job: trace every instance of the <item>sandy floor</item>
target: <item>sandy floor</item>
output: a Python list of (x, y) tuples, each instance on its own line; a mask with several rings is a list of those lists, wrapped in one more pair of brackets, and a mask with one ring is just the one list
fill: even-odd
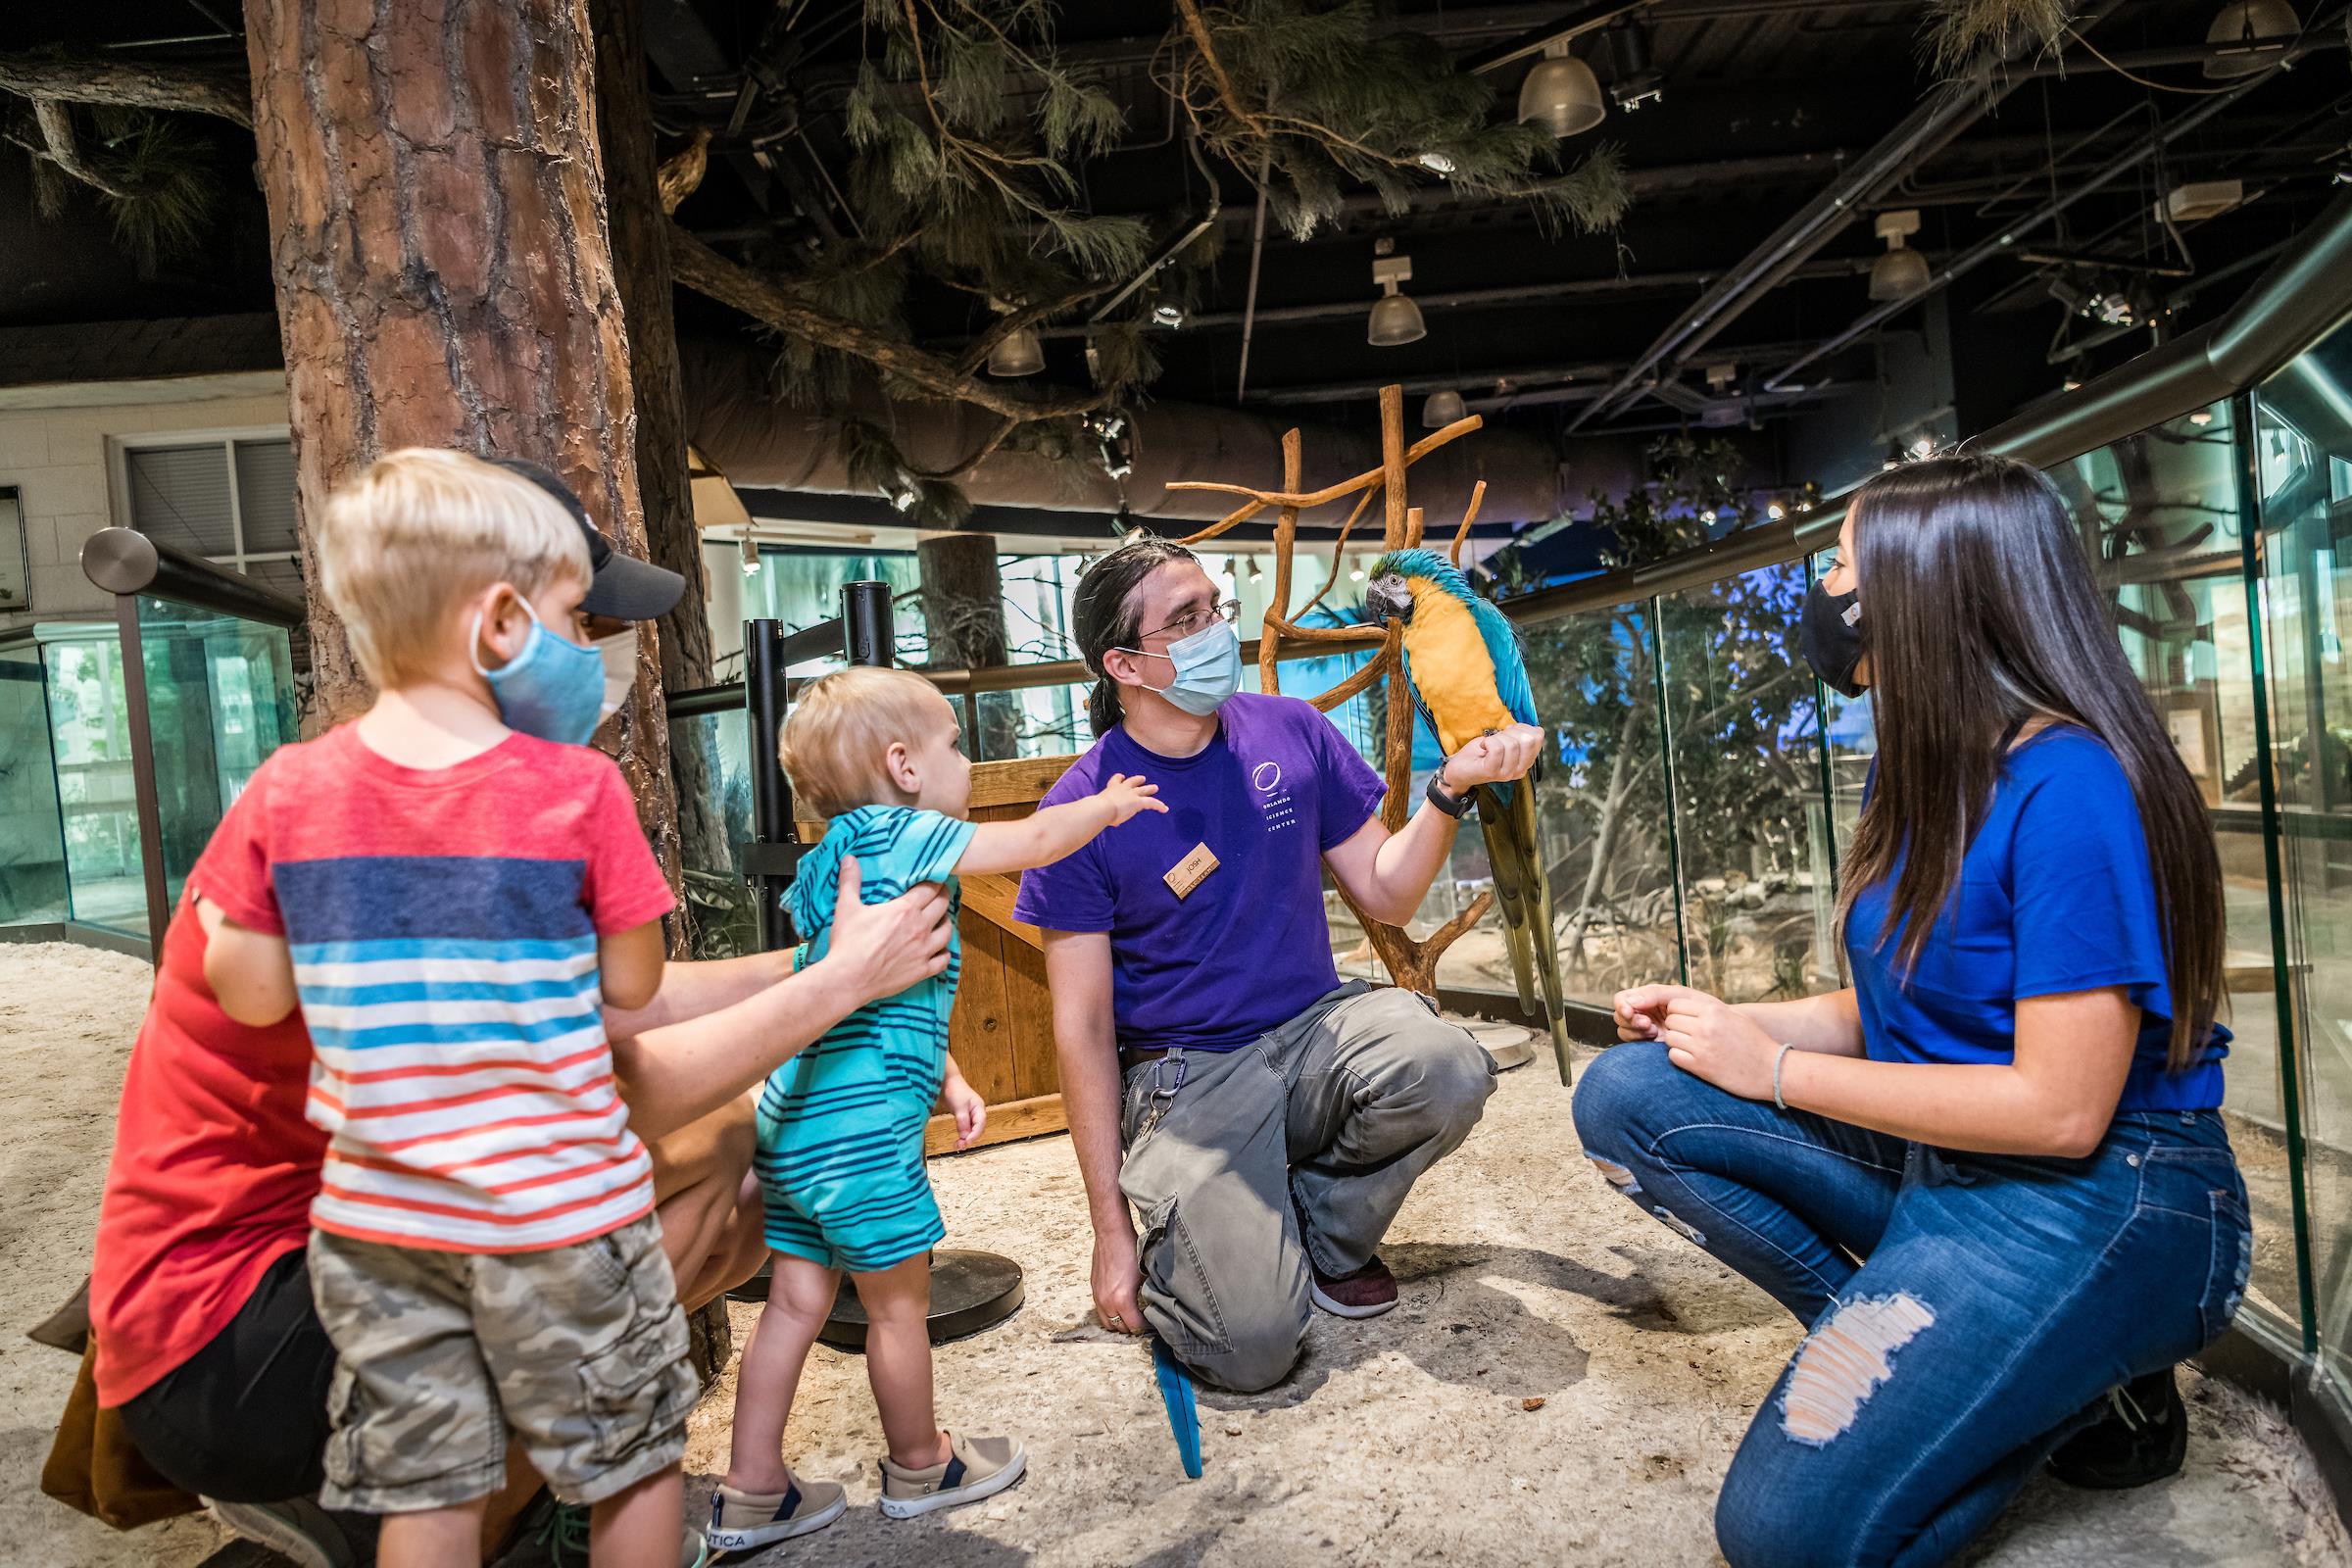
[[(1416, 1191), (1384, 1252), (1405, 1284), (1401, 1308), (1368, 1324), (1318, 1319), (1300, 1372), (1273, 1394), (1245, 1398), (1203, 1394), (1206, 1476), (1183, 1480), (1143, 1348), (1090, 1326), (1084, 1203), (1064, 1141), (1049, 1140), (986, 1151), (934, 1165), (954, 1243), (1000, 1250), (1028, 1267), (1028, 1304), (1006, 1324), (939, 1353), (943, 1419), (1027, 1438), (1033, 1474), (1000, 1499), (931, 1521), (886, 1525), (872, 1506), (879, 1434), (858, 1358), (818, 1348), (787, 1446), (804, 1473), (845, 1481), (858, 1507), (824, 1535), (745, 1561), (970, 1568), (993, 1565), (1544, 1562), (1675, 1564), (1714, 1562), (1708, 1525), (1714, 1489), (1753, 1408), (1798, 1335), (1771, 1301), (1602, 1191), (1578, 1153), (1562, 1091), (1544, 1060), (1508, 1074), (1478, 1135)], [(74, 948), (0, 948), (0, 1097), (14, 1114), (0, 1157), (0, 1329), (29, 1325), (69, 1293), (84, 1268), (119, 1075), (147, 985), (141, 964)], [(2352, 1558), (2304, 1449), (2274, 1413), (2225, 1385), (2189, 1380), (2195, 1434), (2187, 1472), (2167, 1485), (2121, 1496), (2036, 1485), (1974, 1561), (2013, 1568), (2089, 1564), (2328, 1564)], [(120, 1537), (37, 1494), (36, 1473), (73, 1366), (8, 1332), (0, 1340), (0, 1558), (56, 1563), (198, 1563), (223, 1539), (202, 1519)], [(697, 1413), (687, 1468), (697, 1501), (723, 1466), (730, 1381)], [(736, 1306), (739, 1344), (758, 1308)]]

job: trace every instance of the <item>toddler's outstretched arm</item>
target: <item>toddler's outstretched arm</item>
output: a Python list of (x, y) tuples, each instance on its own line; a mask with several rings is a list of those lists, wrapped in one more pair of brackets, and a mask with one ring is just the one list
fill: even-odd
[(1023, 820), (978, 824), (956, 868), (960, 875), (1013, 872), (1050, 864), (1077, 851), (1105, 829), (1124, 822), (1141, 810), (1167, 811), (1167, 807), (1156, 799), (1157, 788), (1137, 776), (1114, 774), (1099, 793), (1085, 799), (1043, 808)]

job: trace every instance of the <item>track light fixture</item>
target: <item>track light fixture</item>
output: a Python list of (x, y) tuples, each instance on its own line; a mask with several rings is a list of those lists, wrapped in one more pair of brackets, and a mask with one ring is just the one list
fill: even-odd
[(1410, 258), (1391, 255), (1395, 241), (1384, 239), (1376, 243), (1376, 257), (1372, 269), (1373, 281), (1383, 289), (1383, 296), (1375, 302), (1367, 321), (1367, 342), (1373, 346), (1396, 346), (1413, 342), (1426, 336), (1426, 326), (1417, 304), (1398, 291), (1398, 285), (1412, 276)]
[[(2302, 28), (2294, 9), (2283, 0), (2239, 0), (2222, 7), (2209, 27), (2205, 42), (2225, 49), (2205, 62), (2202, 74), (2208, 79), (2229, 80), (2256, 74), (2272, 68), (2279, 59), (2283, 41), (2297, 36)], [(2272, 47), (2257, 49), (2253, 44), (2269, 41)]]
[(1880, 302), (1896, 302), (1915, 298), (1927, 291), (1931, 281), (1930, 268), (1923, 254), (1905, 248), (1905, 238), (1920, 228), (1920, 213), (1916, 210), (1882, 212), (1875, 222), (1876, 233), (1886, 242), (1887, 251), (1874, 261), (1869, 276), (1868, 297)]
[(1605, 102), (1592, 69), (1570, 53), (1567, 39), (1555, 39), (1523, 80), (1518, 103), (1517, 120), (1545, 125), (1557, 139), (1593, 129), (1605, 117)]

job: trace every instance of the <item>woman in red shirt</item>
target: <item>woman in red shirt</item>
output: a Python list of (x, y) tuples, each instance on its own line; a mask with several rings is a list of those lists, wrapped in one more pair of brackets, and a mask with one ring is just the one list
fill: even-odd
[[(267, 1029), (241, 1025), (223, 1014), (203, 979), (203, 949), (220, 911), (192, 894), (169, 928), (151, 1004), (129, 1060), (97, 1234), (90, 1298), (99, 1404), (119, 1409), (141, 1452), (172, 1484), (233, 1508), (233, 1523), (322, 1563), (338, 1554), (315, 1548), (320, 1520), (300, 1503), (261, 1513), (234, 1505), (284, 1504), (315, 1493), (320, 1482), (332, 1350), (314, 1315), (304, 1254), (326, 1137), (304, 1118), (312, 1048), (297, 1013)], [(944, 963), (947, 900), (936, 887), (866, 906), (846, 875), (834, 946), (826, 957), (793, 975), (790, 952), (666, 966), (661, 992), (643, 1010), (606, 1014), (632, 1125), (651, 1148), (664, 1246), (690, 1311), (752, 1275), (763, 1254), (760, 1216), (740, 1200), (754, 1146), (749, 1092), (795, 1052), (863, 1004), (895, 994)]]

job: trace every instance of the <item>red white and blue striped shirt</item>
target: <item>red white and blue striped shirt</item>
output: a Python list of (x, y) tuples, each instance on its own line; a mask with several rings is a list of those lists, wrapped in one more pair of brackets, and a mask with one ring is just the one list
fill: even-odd
[(348, 726), (272, 754), (228, 814), (190, 880), (236, 924), (286, 936), (315, 1058), (306, 1113), (331, 1136), (312, 1224), (341, 1236), (439, 1250), (501, 1252), (551, 1249), (597, 1237), (652, 1211), (649, 1154), (627, 1124), (601, 1017), (597, 939), (633, 928), (674, 906), (616, 766), (601, 753), (517, 735), (449, 769), (416, 770), (380, 758)]

